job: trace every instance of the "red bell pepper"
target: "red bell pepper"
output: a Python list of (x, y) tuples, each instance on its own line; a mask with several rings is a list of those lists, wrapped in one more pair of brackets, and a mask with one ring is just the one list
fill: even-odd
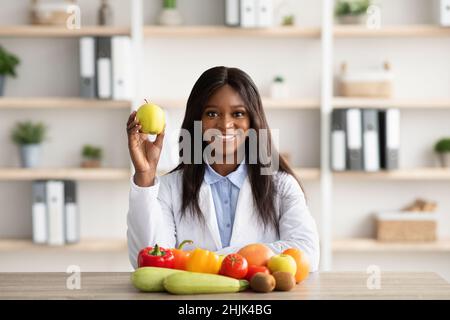
[(143, 249), (139, 252), (138, 259), (138, 267), (153, 267), (170, 268), (174, 268), (175, 258), (171, 250), (162, 248), (160, 248), (157, 244), (153, 247), (147, 247)]

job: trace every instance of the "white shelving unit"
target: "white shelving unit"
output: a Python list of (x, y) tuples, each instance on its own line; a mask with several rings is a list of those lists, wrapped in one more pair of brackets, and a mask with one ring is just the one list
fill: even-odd
[[(291, 112), (315, 110), (320, 114), (320, 163), (317, 168), (295, 168), (295, 172), (304, 180), (319, 182), (320, 202), (321, 270), (331, 270), (333, 265), (333, 254), (344, 252), (437, 252), (446, 253), (450, 252), (448, 239), (434, 243), (420, 245), (410, 244), (381, 244), (372, 239), (362, 238), (347, 238), (333, 241), (332, 219), (337, 214), (333, 209), (333, 194), (335, 185), (344, 180), (351, 181), (381, 181), (385, 183), (400, 181), (412, 182), (433, 181), (450, 181), (450, 170), (435, 168), (415, 168), (376, 173), (350, 172), (332, 173), (329, 167), (330, 133), (330, 119), (333, 108), (359, 107), (364, 108), (392, 108), (439, 111), (450, 109), (450, 98), (422, 99), (380, 99), (346, 98), (333, 95), (334, 58), (336, 42), (355, 38), (368, 39), (378, 38), (383, 39), (450, 38), (450, 28), (443, 28), (431, 25), (419, 25), (385, 26), (379, 30), (369, 30), (360, 26), (338, 26), (333, 24), (333, 0), (322, 0), (321, 13), (321, 25), (317, 27), (281, 27), (265, 29), (250, 29), (230, 28), (223, 26), (198, 26), (166, 27), (146, 25), (144, 21), (142, 0), (130, 0), (131, 17), (129, 26), (119, 27), (106, 27), (86, 26), (79, 30), (68, 30), (64, 28), (28, 26), (0, 26), (0, 38), (76, 38), (82, 36), (98, 36), (131, 35), (133, 49), (133, 65), (136, 87), (134, 98), (130, 101), (109, 101), (71, 97), (0, 97), (0, 112), (13, 110), (66, 109), (99, 109), (132, 110), (139, 106), (146, 95), (144, 84), (147, 76), (140, 70), (144, 64), (144, 42), (153, 40), (202, 39), (218, 38), (230, 42), (236, 38), (279, 39), (285, 42), (293, 42), (300, 39), (318, 43), (321, 56), (320, 94), (317, 96), (279, 100), (263, 97), (263, 106), (272, 112), (280, 110)], [(130, 162), (130, 168), (112, 168), (92, 169), (70, 168), (46, 168), (40, 169), (0, 168), (0, 181), (24, 181), (38, 179), (73, 179), (85, 181), (126, 181), (134, 170)], [(126, 250), (122, 242), (114, 240), (108, 246), (105, 241), (85, 239), (73, 250), (88, 251), (103, 248), (110, 250)], [(38, 246), (36, 248), (28, 241), (6, 239), (0, 241), (0, 253), (13, 248), (22, 248), (51, 251)], [(169, 99), (154, 97), (153, 101), (168, 109), (182, 109), (185, 105), (186, 97), (175, 96)]]

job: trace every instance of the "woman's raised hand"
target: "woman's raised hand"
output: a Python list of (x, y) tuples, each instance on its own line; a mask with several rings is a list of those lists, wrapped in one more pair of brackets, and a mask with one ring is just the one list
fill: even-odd
[(149, 141), (148, 134), (140, 132), (141, 126), (136, 117), (136, 111), (133, 111), (130, 115), (127, 124), (128, 146), (130, 155), (135, 171), (134, 181), (139, 186), (145, 187), (153, 185), (156, 174), (157, 165), (159, 160), (163, 144), (164, 134), (164, 130), (159, 134), (156, 137), (154, 142)]

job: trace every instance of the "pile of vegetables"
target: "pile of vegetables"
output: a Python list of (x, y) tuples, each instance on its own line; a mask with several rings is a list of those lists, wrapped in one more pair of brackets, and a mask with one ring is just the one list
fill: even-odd
[(282, 254), (276, 255), (267, 247), (262, 244), (251, 244), (241, 248), (238, 252), (225, 255), (220, 255), (210, 251), (199, 248), (189, 251), (183, 250), (183, 246), (188, 243), (193, 244), (188, 240), (182, 242), (178, 248), (169, 249), (161, 248), (156, 244), (152, 247), (146, 247), (139, 252), (138, 259), (138, 268), (131, 274), (131, 281), (136, 288), (145, 292), (159, 292), (166, 291), (172, 294), (233, 293), (243, 291), (249, 288), (256, 292), (270, 292), (274, 290), (289, 291), (298, 283), (306, 279), (309, 273), (309, 263), (304, 253), (300, 250), (292, 248), (285, 250)]

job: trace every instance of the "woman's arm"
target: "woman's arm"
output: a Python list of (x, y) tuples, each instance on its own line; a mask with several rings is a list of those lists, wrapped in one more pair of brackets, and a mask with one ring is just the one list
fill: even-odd
[[(310, 261), (310, 272), (314, 272), (318, 270), (320, 257), (320, 253), (319, 238), (316, 224), (306, 204), (304, 194), (294, 177), (288, 174), (281, 173), (279, 177), (278, 190), (280, 197), (279, 199), (280, 203), (280, 240), (270, 243), (264, 243), (277, 254), (289, 248), (297, 248), (306, 253)], [(241, 248), (232, 247), (229, 247), (216, 251), (220, 254), (226, 254), (238, 251)]]
[(132, 177), (129, 198), (129, 211), (127, 217), (127, 224), (128, 228), (127, 233), (129, 258), (133, 267), (137, 269), (137, 257), (140, 250), (145, 247), (156, 244), (156, 243), (162, 247), (170, 248), (175, 246), (176, 239), (175, 232), (175, 225), (171, 205), (169, 188), (168, 183), (161, 183), (160, 178), (156, 177), (154, 185), (147, 187), (140, 187), (136, 185)]

